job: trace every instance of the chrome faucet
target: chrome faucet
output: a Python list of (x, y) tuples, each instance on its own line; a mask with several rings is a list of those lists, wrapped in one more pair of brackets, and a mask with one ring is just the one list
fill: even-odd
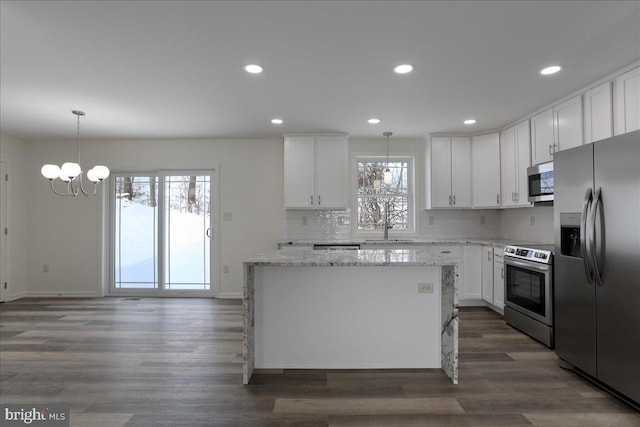
[(384, 240), (388, 240), (388, 230), (392, 228), (394, 226), (390, 223), (389, 216), (389, 202), (385, 202), (385, 212), (384, 233)]

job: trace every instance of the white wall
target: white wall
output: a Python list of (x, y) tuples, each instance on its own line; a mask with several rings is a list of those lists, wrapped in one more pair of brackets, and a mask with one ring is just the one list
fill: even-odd
[(10, 176), (7, 187), (8, 191), (7, 197), (7, 216), (9, 232), (7, 239), (7, 275), (8, 283), (4, 296), (7, 301), (24, 296), (27, 288), (27, 236), (29, 235), (27, 215), (27, 195), (30, 190), (27, 182), (28, 168), (27, 144), (17, 139), (6, 136), (0, 135), (0, 160), (8, 162)]
[[(173, 169), (218, 169), (220, 226), (218, 232), (220, 253), (219, 259), (220, 297), (240, 297), (242, 292), (242, 261), (260, 250), (273, 249), (283, 234), (281, 229), (283, 212), (283, 140), (201, 140), (179, 141), (162, 140), (158, 141), (107, 141), (81, 142), (81, 163), (86, 168), (96, 163), (108, 165), (112, 171), (151, 171)], [(80, 296), (98, 295), (101, 287), (101, 259), (103, 252), (101, 233), (103, 204), (100, 198), (65, 198), (54, 195), (38, 170), (45, 163), (59, 164), (75, 156), (74, 142), (47, 142), (28, 142), (29, 162), (27, 176), (30, 190), (27, 196), (29, 229), (27, 236), (29, 261), (27, 290), (29, 295), (59, 295)], [(232, 221), (221, 221), (224, 211), (232, 214)], [(224, 264), (229, 266), (229, 274), (222, 273)], [(50, 271), (43, 273), (43, 267), (46, 263)]]

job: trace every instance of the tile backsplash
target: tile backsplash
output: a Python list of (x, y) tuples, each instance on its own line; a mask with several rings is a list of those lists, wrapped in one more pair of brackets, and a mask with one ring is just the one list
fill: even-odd
[(539, 206), (526, 208), (506, 209), (500, 211), (500, 237), (502, 238), (527, 241), (539, 243), (554, 243), (553, 206)]
[(285, 210), (285, 225), (283, 228), (285, 232), (284, 240), (317, 240), (321, 241), (330, 240), (347, 240), (351, 239), (351, 209), (345, 210)]
[[(531, 207), (524, 208), (497, 210), (442, 210), (418, 211), (418, 233), (415, 237), (428, 239), (465, 238), (500, 238), (534, 242), (553, 243), (553, 207)], [(282, 240), (349, 240), (353, 238), (351, 230), (351, 209), (335, 211), (329, 210), (313, 211), (285, 210), (284, 221), (285, 234)], [(389, 233), (393, 237), (393, 230)]]

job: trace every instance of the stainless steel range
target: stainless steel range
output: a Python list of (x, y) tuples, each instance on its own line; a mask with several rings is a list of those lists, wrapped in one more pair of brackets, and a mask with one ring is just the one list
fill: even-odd
[(554, 346), (553, 320), (553, 245), (532, 245), (528, 247), (512, 246), (506, 246), (504, 253), (505, 277), (505, 308), (504, 312), (505, 320), (508, 324), (518, 329), (551, 348)]

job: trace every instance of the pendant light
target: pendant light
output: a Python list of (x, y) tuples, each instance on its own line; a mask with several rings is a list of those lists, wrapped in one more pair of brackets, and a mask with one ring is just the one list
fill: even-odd
[[(76, 153), (77, 155), (76, 162), (66, 162), (60, 167), (54, 164), (46, 164), (42, 166), (41, 171), (42, 175), (50, 181), (52, 190), (56, 195), (74, 197), (81, 193), (86, 196), (91, 197), (96, 195), (99, 184), (109, 176), (110, 172), (107, 166), (101, 165), (97, 165), (92, 168), (86, 173), (86, 177), (93, 185), (93, 191), (86, 191), (83, 182), (83, 173), (80, 164), (80, 151), (79, 147), (80, 129), (80, 117), (85, 115), (85, 111), (73, 110), (72, 113), (77, 116)], [(66, 192), (60, 192), (56, 190), (55, 185), (57, 178), (66, 183)]]
[(391, 184), (392, 182), (392, 174), (389, 167), (389, 138), (392, 134), (392, 132), (384, 132), (382, 135), (386, 137), (387, 143), (387, 151), (386, 164), (386, 168), (384, 172), (384, 176), (383, 180), (385, 184)]

